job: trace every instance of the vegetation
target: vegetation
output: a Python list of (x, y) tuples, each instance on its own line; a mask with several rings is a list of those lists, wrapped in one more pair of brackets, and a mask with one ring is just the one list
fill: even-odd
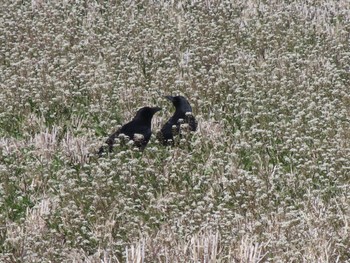
[[(346, 0), (298, 1), (196, 1), (192, 0), (162, 1), (141, 0), (133, 1), (70, 1), (2, 1), (0, 8), (0, 262), (344, 262), (349, 260), (350, 188), (350, 70), (350, 8)], [(114, 153), (102, 158), (96, 158), (95, 153), (111, 133), (134, 116), (137, 109), (146, 106), (160, 106), (164, 109), (154, 117), (153, 130), (157, 132), (175, 110), (161, 95), (184, 95), (189, 99), (198, 123), (198, 131), (180, 138), (177, 147), (163, 147), (153, 135), (144, 152), (122, 146)]]

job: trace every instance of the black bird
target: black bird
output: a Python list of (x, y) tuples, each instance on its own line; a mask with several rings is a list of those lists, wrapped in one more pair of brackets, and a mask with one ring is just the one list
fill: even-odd
[[(189, 131), (196, 131), (197, 127), (197, 122), (195, 118), (192, 114), (192, 108), (186, 98), (182, 96), (164, 96), (172, 102), (175, 107), (175, 112), (171, 118), (169, 119), (158, 133), (157, 136), (158, 140), (164, 145), (174, 145), (174, 140), (173, 136), (180, 132), (180, 124), (185, 123), (189, 124)], [(174, 124), (176, 126), (173, 128)]]
[[(121, 134), (128, 136), (129, 140), (133, 140), (136, 146), (143, 150), (146, 146), (150, 138), (152, 133), (151, 128), (151, 122), (153, 115), (162, 109), (158, 107), (143, 107), (137, 111), (136, 116), (128, 123), (124, 125), (114, 133), (110, 135), (110, 137), (105, 141), (108, 146), (108, 151), (112, 153), (114, 143), (116, 138)], [(101, 146), (97, 155), (101, 156), (105, 150), (105, 146)], [(139, 138), (134, 134), (139, 134), (143, 136), (143, 138)]]

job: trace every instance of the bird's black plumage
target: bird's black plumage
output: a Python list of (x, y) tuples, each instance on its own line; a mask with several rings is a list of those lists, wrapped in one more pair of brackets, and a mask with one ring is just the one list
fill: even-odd
[[(135, 145), (142, 150), (146, 147), (147, 144), (150, 139), (152, 133), (151, 126), (151, 122), (153, 115), (162, 108), (156, 107), (143, 107), (137, 111), (136, 116), (128, 123), (124, 125), (114, 133), (110, 135), (106, 142), (108, 146), (108, 150), (110, 153), (113, 149), (113, 146), (117, 137), (121, 134), (127, 135), (129, 139), (134, 141)], [(105, 147), (101, 146), (98, 153), (100, 157), (105, 150)], [(139, 134), (143, 136), (143, 138), (136, 138), (135, 134)]]
[[(195, 118), (192, 114), (192, 108), (186, 98), (182, 96), (164, 96), (172, 102), (175, 108), (175, 112), (171, 118), (169, 119), (158, 133), (157, 136), (158, 140), (164, 145), (174, 145), (174, 135), (180, 133), (180, 125), (182, 123), (188, 123), (190, 131), (196, 131), (197, 127), (197, 122)], [(174, 124), (176, 126), (173, 128)], [(183, 122), (180, 123), (180, 120)]]

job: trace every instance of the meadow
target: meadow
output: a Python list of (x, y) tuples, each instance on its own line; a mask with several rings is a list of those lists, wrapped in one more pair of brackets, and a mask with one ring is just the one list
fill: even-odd
[[(347, 0), (297, 1), (278, 0), (214, 1), (176, 0), (162, 1), (142, 0), (48, 1), (42, 0), (22, 1), (15, 0), (0, 2), (0, 262), (275, 262), (350, 262), (350, 11)], [(136, 111), (143, 106), (159, 106), (164, 109), (155, 115), (152, 126), (154, 133), (158, 131), (175, 110), (164, 95), (183, 95), (189, 99), (198, 122), (198, 130), (178, 139), (176, 147), (162, 147), (154, 134), (145, 150), (140, 152), (131, 145), (120, 145), (113, 153), (98, 159), (95, 153), (110, 134), (133, 117)]]

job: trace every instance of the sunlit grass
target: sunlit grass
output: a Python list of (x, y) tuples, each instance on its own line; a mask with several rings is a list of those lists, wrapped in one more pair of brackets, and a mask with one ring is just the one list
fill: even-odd
[[(323, 1), (316, 3), (275, 1), (264, 3), (254, 0), (234, 4), (229, 1), (186, 1), (154, 3), (150, 1), (71, 3), (49, 3), (34, 1), (11, 1), (1, 4), (0, 57), (0, 261), (11, 262), (344, 262), (349, 259), (349, 192), (350, 158), (349, 31), (349, 8), (346, 1)], [(97, 159), (96, 153), (109, 134), (131, 119), (140, 107), (157, 105), (164, 109), (153, 120), (153, 131), (158, 131), (174, 111), (173, 107), (162, 95), (185, 95), (189, 99), (198, 123), (198, 131), (175, 138), (177, 147), (162, 147), (154, 134), (143, 153), (129, 145), (121, 145), (112, 153)]]

